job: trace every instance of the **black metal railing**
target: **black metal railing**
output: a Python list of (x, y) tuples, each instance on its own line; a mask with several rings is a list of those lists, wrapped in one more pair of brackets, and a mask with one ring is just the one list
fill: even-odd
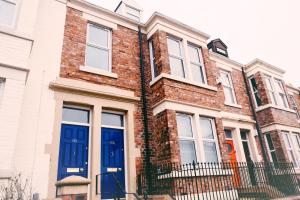
[(152, 183), (152, 191), (146, 191), (147, 188), (144, 173), (140, 173), (138, 176), (138, 192), (141, 196), (145, 192), (152, 195), (169, 195), (175, 199), (189, 199), (193, 200), (208, 199), (238, 199), (243, 198), (264, 199), (279, 198), (287, 196), (300, 194), (300, 190), (297, 182), (297, 178), (292, 163), (272, 163), (252, 162), (248, 163), (240, 162), (224, 162), (220, 163), (195, 163), (182, 165), (173, 163), (152, 167), (151, 181)]
[[(107, 196), (111, 197), (108, 199), (123, 199), (131, 195), (131, 196), (137, 200), (141, 200), (141, 199), (136, 193), (132, 192), (127, 192), (124, 183), (123, 185), (116, 174), (119, 172), (105, 172), (107, 173), (103, 173), (96, 175), (96, 195)], [(101, 188), (101, 180), (103, 180), (104, 179), (109, 180), (112, 187), (110, 190), (102, 191)]]

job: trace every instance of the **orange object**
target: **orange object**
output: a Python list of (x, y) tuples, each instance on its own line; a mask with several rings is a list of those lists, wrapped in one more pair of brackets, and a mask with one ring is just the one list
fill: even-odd
[(229, 161), (234, 174), (233, 175), (233, 182), (235, 187), (238, 187), (240, 184), (240, 179), (239, 170), (236, 157), (236, 152), (234, 146), (233, 140), (226, 140), (227, 147), (227, 151), (229, 156), (230, 161)]

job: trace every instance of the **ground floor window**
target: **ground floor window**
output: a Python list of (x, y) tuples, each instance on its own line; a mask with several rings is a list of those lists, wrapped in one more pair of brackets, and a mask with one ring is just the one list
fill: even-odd
[(266, 145), (268, 152), (270, 161), (275, 163), (278, 162), (278, 161), (275, 148), (271, 137), (270, 133), (266, 133), (265, 136)]
[[(215, 124), (214, 119), (199, 116), (198, 120), (193, 121), (196, 118), (191, 115), (187, 114), (177, 113), (176, 115), (179, 143), (181, 163), (184, 164), (192, 163), (197, 161), (202, 162), (218, 162), (219, 160), (218, 145), (217, 141)], [(198, 123), (198, 126), (192, 124)], [(196, 127), (200, 127), (198, 131)]]
[(251, 153), (252, 155), (251, 151), (249, 139), (249, 131), (247, 130), (240, 130), (240, 134), (243, 148), (246, 161), (246, 162), (250, 162), (254, 161), (252, 159)]
[(300, 150), (300, 143), (299, 134), (297, 133), (291, 133), (283, 131), (282, 133), (283, 139), (287, 153), (289, 161), (293, 163), (293, 165), (297, 168), (299, 168), (299, 164)]

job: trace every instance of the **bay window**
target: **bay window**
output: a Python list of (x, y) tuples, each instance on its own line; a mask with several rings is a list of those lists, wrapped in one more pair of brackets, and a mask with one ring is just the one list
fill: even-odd
[(205, 83), (205, 71), (203, 63), (202, 53), (200, 48), (190, 44), (188, 45), (190, 60), (190, 64), (192, 75), (193, 82), (194, 81), (200, 83)]
[(97, 68), (97, 69), (111, 72), (111, 32), (109, 29), (92, 24), (88, 24), (87, 34), (86, 51), (85, 65), (89, 67)]
[(182, 41), (178, 39), (170, 37), (168, 37), (167, 40), (169, 57), (169, 61), (171, 70), (171, 74), (177, 76), (184, 78), (185, 76), (184, 62), (183, 55), (182, 45)]
[(230, 104), (237, 104), (236, 99), (232, 82), (231, 74), (229, 72), (222, 70), (220, 72), (220, 76), (223, 87), (225, 98), (225, 102), (229, 103)]

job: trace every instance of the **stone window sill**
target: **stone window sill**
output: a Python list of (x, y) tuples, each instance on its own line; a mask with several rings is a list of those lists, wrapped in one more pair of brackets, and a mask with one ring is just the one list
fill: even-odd
[(212, 86), (206, 85), (208, 84), (203, 84), (192, 81), (185, 78), (179, 77), (172, 75), (164, 73), (161, 74), (155, 78), (150, 82), (150, 86), (154, 85), (155, 83), (164, 78), (165, 78), (177, 81), (191, 85), (192, 85), (203, 88), (214, 91), (217, 91), (217, 88)]
[(234, 104), (226, 102), (224, 102), (224, 105), (236, 108), (241, 109), (242, 109), (242, 106), (238, 104)]
[(258, 112), (268, 108), (273, 108), (289, 112), (294, 113), (295, 113), (295, 111), (287, 108), (283, 108), (275, 105), (269, 104), (265, 104), (267, 105), (261, 106), (255, 109), (257, 110), (254, 111)]
[(119, 76), (115, 73), (110, 72), (103, 70), (92, 67), (86, 66), (80, 66), (80, 71), (82, 71), (95, 74), (105, 76), (112, 78), (113, 78), (117, 79), (118, 77)]

